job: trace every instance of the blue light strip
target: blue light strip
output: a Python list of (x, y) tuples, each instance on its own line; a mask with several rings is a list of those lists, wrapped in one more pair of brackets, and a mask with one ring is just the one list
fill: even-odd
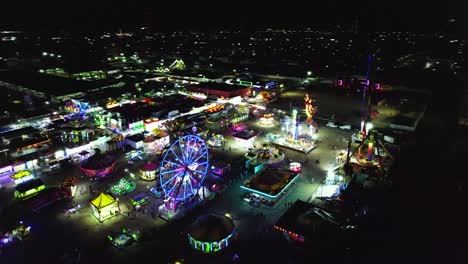
[(180, 172), (176, 174), (171, 178), (163, 184), (160, 186), (163, 187), (167, 184), (171, 182), (177, 177), (181, 174), (181, 172), (184, 172), (182, 171)]
[(204, 154), (200, 154), (200, 156), (196, 159), (195, 160), (190, 162), (190, 164), (192, 164), (196, 162), (201, 158), (205, 156), (206, 153), (202, 153)]
[(170, 150), (176, 158), (176, 160), (178, 160), (182, 166), (183, 164), (184, 166), (184, 163), (182, 159), (180, 159), (180, 158), (173, 150), (171, 146)]
[[(170, 195), (173, 190), (177, 184), (174, 184), (170, 190), (168, 190), (170, 191), (166, 193), (170, 198)], [(165, 190), (164, 187), (163, 190)]]
[(163, 175), (170, 173), (179, 171), (181, 169), (178, 169), (174, 170), (162, 172), (160, 173)]
[(191, 191), (190, 193), (192, 193), (190, 194), (194, 193), (193, 187), (191, 181), (192, 179), (191, 178), (193, 177), (189, 176), (190, 178), (188, 182), (189, 182)]
[(188, 150), (187, 151), (187, 160), (185, 160), (189, 163), (191, 163), (192, 156), (194, 148), (194, 147), (196, 144), (198, 140), (199, 139), (195, 138), (194, 143), (190, 146), (191, 145), (187, 145)]
[[(224, 238), (217, 242), (203, 242), (195, 239), (189, 234), (188, 233), (189, 242), (194, 248), (203, 252), (205, 252), (205, 245), (210, 245), (210, 252), (214, 252), (214, 245), (216, 245), (217, 250), (215, 251), (219, 251), (229, 246), (229, 239), (231, 239), (236, 232), (238, 230), (234, 229), (232, 233), (231, 233), (225, 238)], [(225, 247), (221, 248), (221, 245), (224, 240), (226, 242)], [(197, 242), (200, 243), (201, 247), (202, 248), (197, 248)]]
[(199, 149), (195, 152), (192, 152), (188, 160), (189, 165), (190, 164), (194, 162), (193, 161), (197, 156), (201, 150), (201, 148)]
[[(167, 163), (172, 164), (179, 167), (179, 168), (182, 167), (182, 168), (184, 167), (180, 165), (180, 164), (172, 162), (173, 161), (164, 161), (164, 163)], [(163, 167), (165, 166), (160, 166)]]
[(281, 191), (277, 194), (273, 196), (254, 189), (249, 188), (245, 186), (241, 185), (240, 188), (245, 190), (250, 191), (257, 194), (268, 197), (268, 198), (275, 199), (284, 191), (297, 179), (300, 174), (297, 174)]
[(195, 170), (191, 170), (189, 171), (194, 171), (200, 173), (201, 174), (206, 173), (201, 171)]
[(183, 159), (184, 164), (186, 164), (186, 156), (183, 147), (181, 145), (180, 139), (178, 142), (179, 148), (181, 152)]
[(199, 159), (195, 160), (195, 158), (200, 154), (202, 157), (204, 154), (205, 153), (201, 154), (200, 153), (200, 152), (207, 151), (206, 148), (207, 147), (203, 144), (194, 155), (191, 156), (189, 162), (190, 163), (196, 162)]

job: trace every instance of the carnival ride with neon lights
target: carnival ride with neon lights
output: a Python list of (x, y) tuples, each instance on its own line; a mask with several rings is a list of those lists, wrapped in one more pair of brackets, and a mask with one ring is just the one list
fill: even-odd
[(68, 117), (71, 118), (77, 117), (84, 118), (84, 117), (86, 113), (89, 108), (89, 102), (83, 102), (78, 100), (72, 99), (70, 99), (65, 105), (65, 110), (69, 112), (70, 113)]
[(304, 99), (305, 101), (305, 107), (307, 118), (307, 124), (315, 126), (318, 130), (318, 125), (314, 122), (313, 117), (317, 110), (312, 104), (312, 98), (309, 97), (308, 93), (307, 93)]
[[(384, 174), (384, 168), (383, 164), (389, 159), (393, 160), (393, 156), (387, 149), (380, 139), (379, 141), (376, 132), (372, 133), (369, 133), (366, 137), (358, 146), (349, 156), (346, 161), (346, 165), (350, 168), (357, 172), (361, 172), (364, 168), (368, 174), (378, 176)], [(367, 146), (367, 151), (362, 149)]]
[(263, 114), (260, 116), (258, 124), (262, 126), (269, 127), (271, 127), (275, 125), (275, 115), (271, 113), (267, 113), (269, 114)]
[(70, 147), (78, 145), (82, 145), (87, 144), (92, 140), (95, 139), (95, 133), (92, 129), (83, 128), (79, 129), (77, 128), (75, 129), (65, 131), (60, 135), (60, 139), (62, 143)]
[(68, 176), (70, 177), (65, 178), (62, 183), (62, 189), (63, 189), (67, 192), (69, 197), (74, 197), (76, 193), (77, 189), (77, 181), (76, 177), (72, 176)]
[(161, 163), (160, 170), (160, 185), (167, 198), (165, 205), (165, 209), (170, 210), (175, 214), (181, 204), (186, 207), (190, 202), (199, 198), (199, 189), (204, 188), (202, 185), (207, 173), (209, 166), (209, 160), (208, 147), (203, 139), (194, 135), (187, 135), (180, 138), (172, 144), (166, 153)]
[(116, 158), (111, 155), (105, 155), (100, 153), (96, 153), (96, 154), (87, 159), (81, 163), (80, 169), (89, 177), (104, 177), (112, 172), (116, 164)]
[(111, 194), (116, 195), (122, 195), (134, 191), (136, 187), (136, 182), (131, 180), (128, 180), (124, 178), (122, 178), (116, 184), (111, 186), (109, 190)]
[(279, 163), (285, 159), (285, 154), (276, 147), (272, 145), (264, 143), (261, 147), (249, 149), (249, 152), (244, 156), (254, 157), (258, 163), (265, 164), (277, 164)]
[(216, 147), (222, 147), (224, 144), (224, 136), (220, 134), (217, 134), (209, 138), (207, 142), (209, 146)]
[(0, 255), (2, 251), (3, 250), (8, 247), (19, 241), (29, 239), (30, 235), (31, 226), (25, 226), (21, 220), (20, 222), (20, 226), (2, 235), (0, 233)]
[(157, 171), (159, 168), (159, 164), (151, 162), (147, 162), (147, 163), (143, 165), (140, 169), (140, 173), (141, 179), (149, 181), (155, 180), (156, 179)]
[(197, 250), (207, 253), (212, 253), (217, 252), (226, 248), (232, 243), (232, 241), (236, 236), (236, 232), (235, 224), (229, 214), (222, 215), (214, 214), (206, 214), (198, 217), (192, 225), (188, 234), (188, 238), (190, 246)]
[(140, 238), (140, 231), (136, 230), (131, 230), (123, 229), (121, 234), (115, 235), (116, 236), (108, 235), (107, 239), (111, 242), (111, 244), (120, 249), (125, 248), (131, 245)]
[(255, 203), (260, 202), (268, 205), (272, 205), (287, 193), (290, 188), (299, 177), (300, 179), (300, 173), (288, 169), (271, 167), (270, 166), (256, 174), (255, 176), (244, 181), (240, 188), (247, 191), (244, 200)]
[(305, 122), (301, 122), (298, 112), (295, 108), (292, 112), (292, 117), (286, 116), (280, 120), (282, 134), (271, 141), (277, 145), (306, 153), (310, 152), (310, 151), (315, 148), (314, 138), (315, 140), (318, 128), (316, 125)]
[(248, 127), (245, 123), (241, 122), (234, 123), (234, 121), (232, 125), (232, 130), (235, 132), (240, 132), (244, 131), (248, 129)]

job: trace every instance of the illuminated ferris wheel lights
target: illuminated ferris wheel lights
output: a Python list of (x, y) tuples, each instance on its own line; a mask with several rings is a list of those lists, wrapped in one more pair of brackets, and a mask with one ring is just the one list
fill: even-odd
[(183, 200), (196, 194), (198, 189), (202, 187), (201, 183), (205, 177), (208, 167), (208, 150), (203, 140), (197, 136), (189, 135), (181, 138), (172, 144), (169, 151), (166, 154), (162, 162), (160, 173), (161, 186), (166, 195), (171, 198), (177, 200)]

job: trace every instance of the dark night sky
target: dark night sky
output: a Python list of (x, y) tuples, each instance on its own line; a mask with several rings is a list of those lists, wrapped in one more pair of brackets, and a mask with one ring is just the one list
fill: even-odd
[(45, 29), (72, 29), (82, 31), (89, 31), (113, 28), (121, 28), (128, 29), (146, 24), (151, 25), (157, 30), (164, 30), (198, 28), (217, 28), (227, 26), (243, 28), (251, 28), (267, 26), (306, 27), (318, 28), (333, 27), (338, 24), (349, 25), (355, 17), (359, 17), (361, 30), (401, 30), (431, 32), (438, 31), (447, 25), (449, 18), (461, 16), (463, 8), (457, 5), (463, 1), (439, 1), (435, 4), (428, 0), (421, 3), (412, 3), (415, 1), (346, 1), (328, 0), (318, 1), (292, 0), (278, 2), (274, 0), (266, 1), (220, 1), (158, 1), (135, 4), (118, 4), (108, 5), (78, 1), (63, 1), (54, 5), (41, 2), (34, 4), (2, 4), (0, 19), (0, 29), (16, 28)]

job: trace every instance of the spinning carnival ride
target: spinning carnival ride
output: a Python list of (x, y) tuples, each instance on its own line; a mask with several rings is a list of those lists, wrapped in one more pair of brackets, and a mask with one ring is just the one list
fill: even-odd
[(304, 99), (305, 101), (305, 107), (307, 118), (307, 124), (309, 124), (314, 125), (317, 129), (318, 127), (318, 125), (314, 122), (313, 117), (317, 110), (312, 104), (312, 100), (309, 96), (307, 93)]
[(284, 132), (280, 136), (275, 138), (273, 141), (275, 144), (305, 153), (310, 152), (316, 145), (315, 139), (317, 139), (318, 125), (314, 122), (313, 117), (317, 110), (317, 108), (312, 105), (312, 100), (307, 93), (304, 98), (305, 102), (305, 113), (307, 117), (306, 122), (302, 122), (300, 112), (296, 109), (293, 110), (291, 116), (286, 116), (280, 119), (281, 131)]
[(160, 167), (160, 185), (167, 198), (166, 209), (171, 209), (174, 213), (177, 209), (177, 203), (185, 203), (194, 198), (198, 198), (198, 191), (202, 186), (204, 180), (209, 166), (209, 158), (207, 145), (203, 139), (194, 135), (187, 135), (180, 138), (172, 144), (166, 153)]
[(346, 161), (346, 166), (348, 170), (352, 169), (352, 171), (356, 172), (365, 173), (371, 176), (376, 176), (385, 175), (384, 164), (388, 160), (392, 160), (394, 159), (391, 153), (387, 149), (375, 132), (373, 133), (369, 133), (364, 139), (352, 153), (350, 153), (350, 143), (348, 146), (348, 157)]

